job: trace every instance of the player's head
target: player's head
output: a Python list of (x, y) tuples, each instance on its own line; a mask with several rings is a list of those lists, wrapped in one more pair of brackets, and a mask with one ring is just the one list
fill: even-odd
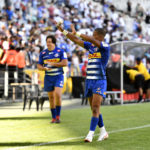
[(136, 63), (139, 64), (141, 63), (141, 58), (139, 57), (136, 58)]
[(51, 49), (55, 48), (56, 43), (56, 39), (55, 36), (51, 35), (50, 35), (46, 37), (46, 41), (48, 49)]
[(105, 29), (100, 28), (96, 28), (93, 33), (93, 36), (96, 40), (103, 41), (106, 33)]

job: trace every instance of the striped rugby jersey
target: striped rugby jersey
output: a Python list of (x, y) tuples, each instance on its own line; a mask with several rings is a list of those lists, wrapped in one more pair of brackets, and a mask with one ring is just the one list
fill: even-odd
[(105, 80), (106, 78), (106, 66), (108, 62), (110, 50), (110, 46), (106, 43), (105, 42), (101, 42), (100, 47), (100, 48), (97, 47), (92, 44), (93, 43), (88, 42), (84, 42), (84, 49), (85, 47), (88, 51), (89, 49), (88, 61), (87, 72), (86, 79), (96, 79)]
[(44, 66), (44, 67), (48, 67), (52, 68), (51, 70), (47, 71), (45, 71), (45, 75), (48, 75), (53, 76), (63, 74), (63, 67), (59, 67), (51, 66), (48, 65), (49, 62), (55, 63), (59, 62), (63, 59), (67, 59), (67, 55), (65, 51), (59, 48), (55, 47), (55, 49), (51, 51), (47, 49), (44, 50), (40, 52), (39, 61), (38, 63)]

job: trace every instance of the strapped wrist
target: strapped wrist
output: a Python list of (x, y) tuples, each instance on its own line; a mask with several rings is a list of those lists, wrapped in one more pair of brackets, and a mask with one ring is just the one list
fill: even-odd
[(69, 33), (68, 32), (67, 30), (63, 30), (62, 34), (63, 33), (65, 36)]
[(76, 32), (76, 36), (79, 37), (81, 36), (81, 33), (80, 32)]

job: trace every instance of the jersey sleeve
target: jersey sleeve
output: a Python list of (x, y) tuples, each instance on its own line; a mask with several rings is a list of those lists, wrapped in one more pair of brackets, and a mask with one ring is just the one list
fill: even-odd
[(67, 59), (67, 55), (65, 51), (63, 50), (61, 50), (61, 54), (60, 58), (61, 60), (66, 59)]
[(44, 64), (43, 61), (42, 53), (40, 53), (39, 58), (38, 64), (44, 65), (42, 64)]
[(88, 42), (84, 42), (84, 48), (88, 50), (90, 54), (93, 54), (95, 52), (94, 47), (92, 44), (93, 43)]
[(93, 43), (88, 42), (84, 42), (84, 48), (88, 50), (91, 48), (92, 44)]
[(100, 47), (103, 49), (105, 49), (109, 47), (109, 45), (107, 43), (103, 42), (101, 42)]

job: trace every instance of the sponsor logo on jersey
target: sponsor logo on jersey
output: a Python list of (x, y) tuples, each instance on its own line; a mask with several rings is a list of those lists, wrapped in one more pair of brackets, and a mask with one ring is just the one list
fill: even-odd
[(88, 55), (88, 59), (97, 58), (101, 58), (101, 53), (99, 52), (91, 54)]
[(44, 64), (48, 64), (50, 62), (59, 62), (60, 60), (60, 58), (55, 58), (57, 59), (48, 59), (44, 60)]
[(50, 56), (45, 56), (42, 58), (48, 58)]
[(45, 54), (47, 52), (42, 52), (42, 54)]
[(62, 50), (57, 50), (57, 52), (60, 52)]
[(49, 52), (49, 55), (53, 54), (53, 52)]

